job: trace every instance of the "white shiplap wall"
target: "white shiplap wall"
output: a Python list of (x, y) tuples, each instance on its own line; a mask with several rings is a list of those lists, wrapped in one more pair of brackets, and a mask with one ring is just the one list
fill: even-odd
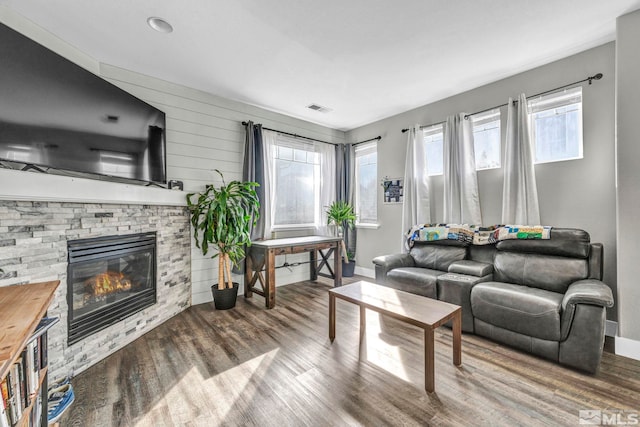
[[(243, 103), (230, 100), (201, 91), (97, 62), (91, 57), (5, 7), (0, 6), (0, 21), (59, 54), (164, 111), (167, 117), (167, 162), (169, 179), (183, 180), (186, 191), (199, 191), (208, 183), (220, 183), (213, 169), (220, 169), (228, 180), (241, 178), (244, 140), (244, 129), (240, 122), (250, 119), (267, 127), (336, 143), (344, 143), (345, 133)], [(133, 191), (130, 186), (61, 176), (55, 177), (11, 171), (1, 171), (0, 199), (15, 199), (17, 194), (21, 200), (28, 200), (32, 195), (34, 200), (55, 200), (58, 194), (61, 200), (67, 199), (72, 188), (80, 188), (85, 194), (93, 183), (106, 189), (93, 196), (92, 201), (98, 201), (102, 196), (106, 201), (115, 202), (123, 198), (127, 203), (135, 203), (135, 198), (141, 193), (140, 203), (152, 204), (158, 191), (148, 190)], [(217, 279), (217, 260), (205, 259), (199, 250), (192, 245), (192, 305), (212, 301), (209, 288)], [(277, 270), (277, 282), (279, 286), (308, 278), (308, 265), (303, 265), (289, 270), (285, 268)], [(170, 204), (175, 204), (176, 196), (164, 193)], [(287, 261), (305, 260), (304, 256), (291, 257)], [(46, 194), (42, 195), (41, 186), (48, 187)], [(11, 188), (11, 193), (3, 192), (3, 188)]]
[[(100, 68), (101, 75), (113, 83), (165, 112), (167, 117), (167, 157), (168, 178), (184, 181), (185, 190), (190, 192), (202, 190), (207, 183), (220, 183), (219, 178), (213, 169), (220, 169), (226, 180), (241, 179), (245, 132), (241, 122), (249, 119), (267, 127), (336, 143), (344, 143), (344, 133), (318, 125), (179, 85), (150, 77), (116, 67), (102, 64)], [(212, 301), (210, 286), (217, 282), (217, 261), (203, 256), (199, 249), (192, 245), (192, 304)], [(290, 269), (277, 269), (277, 284), (281, 285), (305, 279), (308, 275), (308, 265), (303, 265)], [(305, 261), (304, 255), (289, 256), (287, 262)], [(282, 264), (283, 258), (277, 260), (277, 265)], [(238, 276), (238, 281), (242, 284), (242, 277)]]

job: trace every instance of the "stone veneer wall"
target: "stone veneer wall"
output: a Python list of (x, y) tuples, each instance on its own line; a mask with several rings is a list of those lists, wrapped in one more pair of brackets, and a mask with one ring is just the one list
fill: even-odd
[[(190, 232), (189, 215), (186, 207), (172, 206), (101, 204), (6, 201), (0, 201), (0, 268), (4, 270), (0, 275), (0, 286), (33, 283), (58, 279), (61, 283), (49, 308), (48, 315), (60, 317), (60, 322), (52, 328), (49, 334), (49, 366), (52, 379), (79, 373), (190, 306), (191, 290)], [(71, 346), (67, 346), (67, 241), (71, 240), (111, 235), (122, 235), (153, 231), (157, 232), (157, 303)]]

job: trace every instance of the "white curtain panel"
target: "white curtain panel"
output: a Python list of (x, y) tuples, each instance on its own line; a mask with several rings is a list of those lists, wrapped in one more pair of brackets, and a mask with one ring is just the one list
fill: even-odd
[(503, 191), (502, 224), (540, 225), (540, 216), (531, 136), (527, 100), (524, 93), (519, 96), (517, 104), (509, 97), (508, 109)]
[(319, 192), (319, 205), (321, 209), (319, 221), (317, 219), (315, 228), (316, 234), (323, 235), (331, 235), (332, 232), (327, 225), (327, 216), (326, 212), (328, 208), (333, 202), (337, 200), (336, 187), (336, 162), (335, 149), (333, 145), (319, 142), (314, 142), (314, 151), (319, 154), (320, 159), (320, 179), (318, 181), (320, 187)]
[(275, 203), (272, 202), (275, 200), (275, 186), (273, 185), (273, 181), (275, 169), (275, 148), (278, 134), (275, 132), (263, 129), (262, 133), (263, 139), (264, 169), (264, 183), (263, 183), (265, 198), (264, 204), (266, 205), (264, 210), (265, 214), (264, 236), (265, 240), (271, 238), (273, 221), (275, 213)]
[(479, 191), (478, 188), (475, 161), (472, 120), (466, 118), (464, 113), (448, 116), (444, 127), (443, 144), (443, 155), (444, 161), (443, 176), (444, 198), (444, 223), (482, 225)]
[(402, 252), (406, 252), (405, 235), (415, 224), (431, 223), (430, 209), (429, 186), (429, 179), (427, 173), (427, 168), (426, 149), (422, 131), (417, 125), (408, 132), (403, 191), (403, 202), (402, 229), (401, 248)]

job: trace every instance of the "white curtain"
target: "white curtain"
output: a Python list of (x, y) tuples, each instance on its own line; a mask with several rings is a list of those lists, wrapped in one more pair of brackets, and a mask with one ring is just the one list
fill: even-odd
[(426, 148), (423, 139), (423, 132), (417, 125), (408, 132), (403, 191), (403, 205), (402, 227), (401, 250), (406, 253), (405, 239), (405, 235), (415, 224), (431, 223), (430, 209), (429, 188), (429, 179), (427, 173), (427, 167)]
[(505, 162), (504, 171), (502, 218), (502, 224), (540, 225), (540, 217), (534, 163), (533, 150), (530, 129), (527, 100), (524, 93), (519, 96), (518, 101), (515, 105), (509, 97), (508, 109)]
[(444, 223), (482, 225), (482, 220), (475, 162), (472, 120), (464, 118), (464, 113), (448, 116), (444, 127), (443, 146), (444, 167), (443, 172), (444, 202)]
[(275, 200), (275, 187), (273, 182), (275, 165), (275, 147), (278, 135), (276, 132), (263, 129), (262, 133), (263, 141), (264, 165), (264, 183), (263, 183), (265, 198), (265, 205), (264, 238), (268, 239), (271, 238), (272, 232), (273, 220), (275, 212), (275, 203), (272, 202)]
[(327, 225), (327, 217), (326, 212), (328, 208), (336, 200), (336, 160), (335, 149), (333, 145), (319, 142), (314, 142), (314, 151), (319, 154), (320, 168), (320, 177), (317, 181), (319, 186), (319, 200), (317, 206), (320, 206), (319, 218), (316, 221), (315, 233), (321, 235), (332, 235), (331, 231)]

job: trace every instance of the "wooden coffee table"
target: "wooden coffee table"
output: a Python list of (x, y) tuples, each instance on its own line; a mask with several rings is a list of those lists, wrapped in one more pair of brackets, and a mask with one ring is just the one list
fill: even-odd
[(389, 316), (424, 329), (425, 343), (425, 388), (427, 392), (434, 392), (434, 330), (452, 319), (453, 339), (453, 365), (461, 366), (461, 307), (456, 305), (374, 284), (364, 281), (358, 282), (329, 290), (329, 337), (331, 342), (335, 340), (336, 320), (336, 297), (360, 306), (360, 338), (364, 337), (366, 324), (365, 309), (369, 309)]

